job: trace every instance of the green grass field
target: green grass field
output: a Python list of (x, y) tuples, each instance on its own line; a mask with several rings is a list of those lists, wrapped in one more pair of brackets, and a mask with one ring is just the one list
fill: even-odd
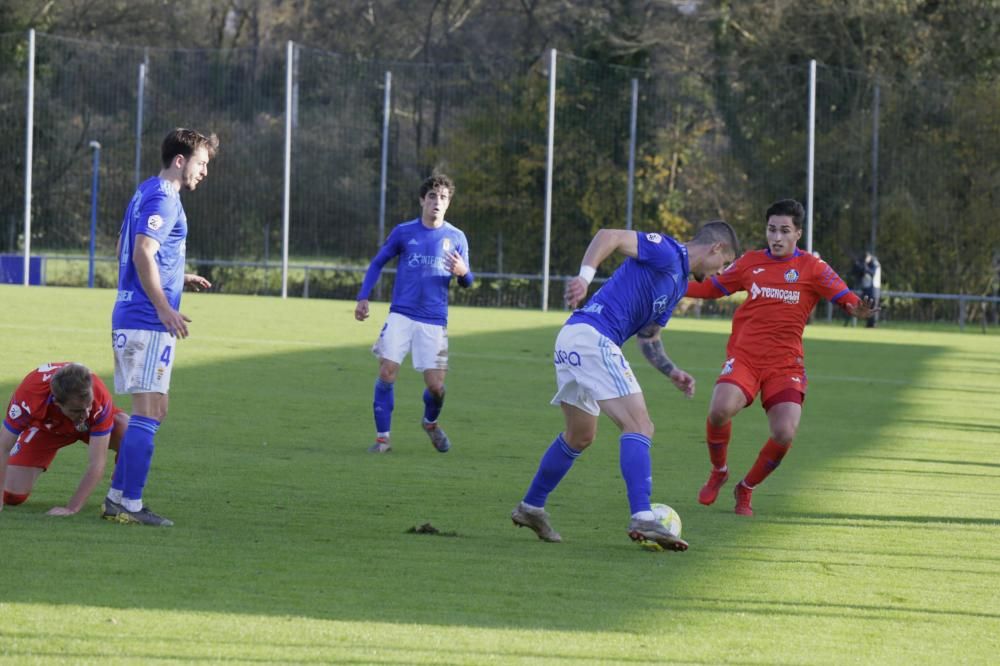
[[(450, 454), (437, 454), (420, 428), (422, 381), (407, 365), (397, 385), (392, 455), (366, 454), (372, 438), (371, 394), (377, 363), (368, 351), (387, 310), (380, 304), (365, 324), (353, 321), (353, 302), (189, 294), (181, 309), (193, 318), (191, 338), (179, 343), (168, 417), (160, 431), (145, 501), (177, 523), (164, 529), (116, 526), (98, 518), (103, 485), (77, 517), (53, 518), (44, 513), (72, 495), (87, 456), (82, 444), (64, 449), (26, 504), (0, 512), (0, 663), (174, 664), (187, 661), (234, 664), (383, 663), (986, 664), (1000, 651), (1000, 340), (996, 334), (810, 326), (805, 339), (811, 386), (800, 433), (784, 464), (755, 494), (753, 519), (732, 514), (731, 481), (714, 507), (700, 507), (695, 498), (709, 468), (702, 436), (708, 400), (728, 333), (728, 322), (677, 318), (663, 335), (668, 353), (698, 379), (698, 394), (689, 402), (627, 347), (658, 428), (653, 447), (654, 499), (678, 509), (691, 550), (682, 554), (645, 552), (627, 539), (628, 508), (618, 470), (617, 430), (604, 419), (597, 440), (551, 497), (548, 507), (565, 542), (550, 545), (511, 525), (508, 513), (522, 495), (544, 450), (561, 427), (560, 411), (548, 405), (554, 385), (549, 352), (565, 314), (454, 308), (450, 324), (452, 374), (442, 422), (453, 442)], [(3, 286), (0, 290), (0, 391), (3, 401), (28, 370), (47, 361), (78, 360), (112, 382), (109, 320), (114, 291)], [(767, 436), (764, 414), (756, 404), (735, 419), (730, 461), (737, 478), (749, 467)], [(449, 536), (407, 534), (407, 529), (429, 522)]]

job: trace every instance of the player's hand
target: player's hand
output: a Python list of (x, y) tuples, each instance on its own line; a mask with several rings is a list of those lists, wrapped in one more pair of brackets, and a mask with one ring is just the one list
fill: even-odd
[(861, 319), (867, 319), (881, 310), (876, 304), (872, 297), (862, 296), (859, 304), (849, 311), (851, 316)]
[(202, 289), (210, 289), (212, 285), (207, 279), (196, 274), (184, 274), (184, 286), (192, 289), (195, 291), (199, 291)]
[(565, 300), (568, 307), (575, 308), (587, 295), (589, 285), (581, 276), (575, 276), (567, 282), (565, 290)]
[(71, 516), (79, 512), (72, 510), (67, 507), (58, 506), (54, 507), (47, 512), (47, 515), (56, 516)]
[(362, 321), (366, 320), (369, 316), (369, 302), (366, 298), (358, 301), (354, 314), (357, 321)]
[(458, 277), (466, 275), (469, 271), (461, 254), (458, 251), (454, 250), (444, 257), (444, 268), (450, 273)]
[(164, 325), (167, 331), (178, 338), (186, 338), (189, 334), (187, 324), (192, 319), (175, 310), (169, 308), (163, 312), (158, 311), (157, 313), (160, 320)]
[(678, 368), (674, 368), (669, 375), (672, 382), (676, 388), (684, 393), (687, 398), (692, 399), (695, 393), (695, 378), (686, 372)]

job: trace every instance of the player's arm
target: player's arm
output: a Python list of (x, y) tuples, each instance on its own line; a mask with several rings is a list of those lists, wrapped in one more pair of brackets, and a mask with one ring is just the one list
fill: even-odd
[(163, 290), (158, 267), (156, 261), (156, 254), (160, 247), (160, 243), (156, 239), (144, 234), (136, 234), (132, 257), (132, 260), (144, 291), (157, 312), (157, 316), (164, 325), (167, 331), (179, 338), (184, 338), (188, 336), (188, 329), (186, 323), (192, 321), (188, 317), (175, 310), (171, 307)]
[(661, 336), (662, 327), (655, 323), (650, 323), (637, 333), (637, 343), (643, 355), (652, 366), (671, 379), (672, 383), (689, 398), (693, 397), (695, 390), (695, 380), (691, 375), (677, 367), (667, 355), (663, 347)]
[(367, 270), (357, 297), (357, 303), (354, 317), (359, 321), (363, 321), (369, 317), (369, 296), (376, 283), (385, 264), (400, 253), (398, 245), (396, 232), (397, 228), (393, 230), (371, 262)]
[(579, 275), (572, 278), (567, 282), (565, 293), (565, 301), (570, 308), (575, 307), (586, 296), (589, 285), (593, 278), (599, 265), (616, 251), (634, 259), (638, 254), (638, 237), (635, 231), (615, 229), (601, 229), (595, 234), (586, 251), (582, 261)]
[(701, 282), (689, 281), (686, 290), (685, 296), (690, 298), (711, 299), (721, 298), (727, 295), (719, 286), (714, 276)]
[(5, 487), (7, 463), (10, 453), (17, 440), (18, 435), (10, 431), (5, 424), (0, 424), (0, 511), (2, 511), (3, 505), (3, 496), (2, 492)]
[(474, 277), (469, 266), (468, 250), (467, 245), (463, 247), (461, 253), (457, 250), (452, 250), (445, 258), (445, 269), (452, 274), (456, 276), (459, 286), (466, 288), (471, 287), (474, 281)]
[(90, 495), (103, 478), (106, 465), (107, 455), (110, 439), (110, 433), (99, 436), (91, 436), (88, 448), (88, 465), (85, 472), (78, 485), (77, 489), (66, 505), (54, 507), (47, 512), (48, 515), (59, 516), (66, 516), (76, 514), (82, 509)]
[(866, 297), (862, 298), (848, 288), (846, 284), (835, 271), (824, 262), (818, 266), (818, 274), (817, 287), (820, 295), (837, 305), (850, 316), (865, 319), (880, 311), (873, 298)]

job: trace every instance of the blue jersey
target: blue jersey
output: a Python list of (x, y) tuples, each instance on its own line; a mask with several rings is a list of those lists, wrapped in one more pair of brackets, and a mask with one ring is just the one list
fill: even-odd
[(677, 304), (686, 292), (689, 272), (689, 261), (686, 247), (672, 238), (655, 233), (636, 232), (638, 236), (638, 252), (636, 258), (628, 258), (583, 307), (575, 311), (567, 320), (566, 324), (587, 323), (619, 346), (651, 322), (664, 327)]
[[(357, 299), (366, 301), (384, 265), (394, 257), (399, 257), (390, 310), (420, 322), (441, 325), (447, 325), (449, 284), (453, 275), (445, 268), (444, 257), (454, 251), (460, 252), (466, 266), (470, 266), (467, 240), (463, 232), (447, 222), (435, 229), (427, 228), (419, 218), (396, 226), (370, 264)], [(457, 280), (462, 287), (469, 287), (473, 281), (473, 276), (471, 271)]]
[(171, 307), (175, 310), (179, 308), (184, 282), (186, 239), (188, 228), (186, 216), (178, 192), (171, 183), (154, 176), (141, 183), (126, 209), (120, 235), (118, 294), (112, 317), (112, 328), (166, 331), (142, 285), (131, 256), (138, 235), (143, 234), (157, 241), (160, 245), (155, 257), (162, 288)]

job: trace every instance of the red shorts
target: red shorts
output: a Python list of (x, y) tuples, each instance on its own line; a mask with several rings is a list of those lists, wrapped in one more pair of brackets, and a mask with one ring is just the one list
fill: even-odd
[(740, 388), (746, 397), (748, 407), (752, 404), (756, 395), (760, 393), (764, 410), (771, 408), (773, 399), (778, 398), (777, 402), (795, 401), (801, 404), (804, 399), (807, 388), (807, 380), (804, 367), (801, 363), (793, 363), (763, 367), (757, 367), (737, 356), (726, 360), (716, 383), (730, 383)]
[[(82, 441), (89, 444), (89, 433), (81, 433), (77, 436), (65, 434), (51, 433), (42, 429), (30, 428), (22, 432), (14, 446), (8, 459), (8, 464), (29, 467), (38, 467), (46, 471), (60, 449), (78, 441)], [(125, 411), (115, 406), (114, 411), (114, 417)], [(117, 441), (114, 447), (117, 451)]]

